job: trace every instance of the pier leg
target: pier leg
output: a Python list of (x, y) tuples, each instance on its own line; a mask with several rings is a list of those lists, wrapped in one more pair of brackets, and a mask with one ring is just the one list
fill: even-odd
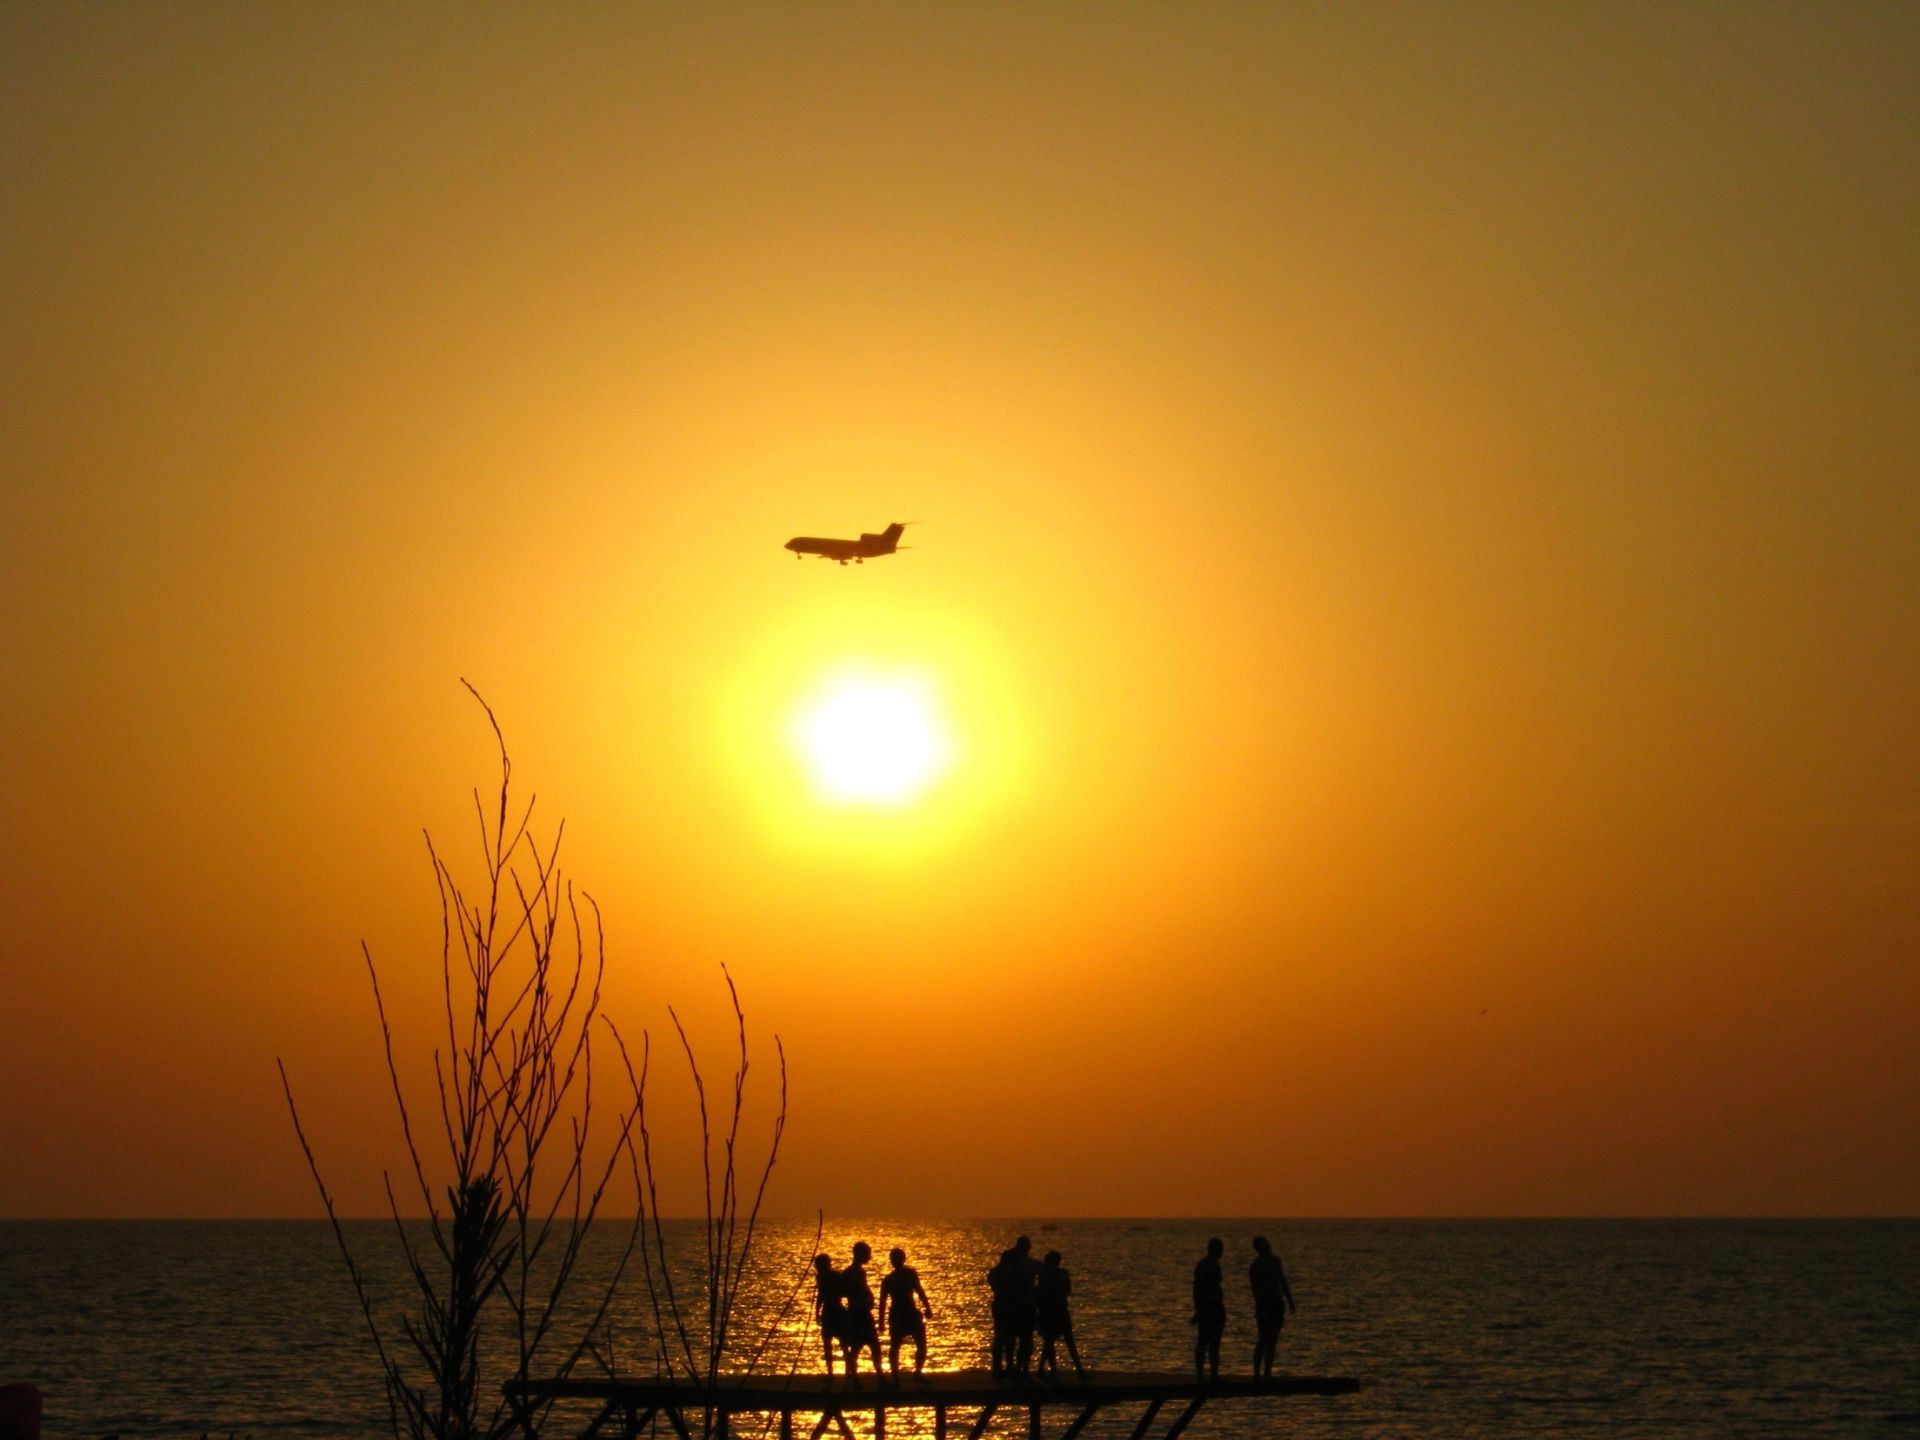
[(1093, 1403), (1086, 1406), (1082, 1411), (1069, 1425), (1059, 1440), (1074, 1440), (1096, 1414), (1101, 1406), (1097, 1403)]
[(942, 1405), (935, 1405), (935, 1440), (947, 1440), (947, 1420), (946, 1407)]
[(1142, 1440), (1164, 1402), (1157, 1398), (1149, 1402), (1147, 1409), (1133, 1430), (1129, 1440)]
[(692, 1440), (691, 1436), (684, 1418), (676, 1406), (664, 1406), (663, 1411), (680, 1440)]
[(621, 1418), (621, 1433), (625, 1440), (636, 1440), (642, 1428), (652, 1419), (658, 1407), (650, 1406), (637, 1413), (635, 1405), (631, 1401), (611, 1401), (582, 1436), (588, 1440), (599, 1433), (603, 1425), (618, 1411)]
[(790, 1408), (781, 1412), (780, 1419), (780, 1440), (793, 1440), (793, 1412)]
[(1167, 1432), (1163, 1440), (1177, 1440), (1181, 1434), (1204, 1404), (1207, 1397), (1203, 1395), (1194, 1398), (1177, 1418)]
[(834, 1412), (830, 1410), (823, 1410), (817, 1423), (812, 1430), (810, 1440), (820, 1440), (834, 1419)]
[(884, 1402), (876, 1401), (873, 1424), (875, 1440), (885, 1440), (886, 1432), (886, 1418), (887, 1408)]
[(1028, 1434), (1029, 1440), (1041, 1440), (1041, 1407), (1037, 1404), (1033, 1404), (1028, 1407)]
[(984, 1406), (978, 1418), (970, 1430), (968, 1440), (980, 1440), (997, 1410), (997, 1404), (990, 1403)]

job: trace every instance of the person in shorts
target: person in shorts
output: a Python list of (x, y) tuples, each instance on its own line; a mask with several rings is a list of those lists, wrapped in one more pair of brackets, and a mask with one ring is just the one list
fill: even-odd
[(826, 1374), (832, 1376), (834, 1353), (844, 1334), (845, 1301), (839, 1274), (833, 1269), (830, 1257), (823, 1253), (816, 1256), (813, 1261), (816, 1283), (813, 1314), (820, 1328)]
[(931, 1318), (932, 1308), (917, 1271), (906, 1264), (905, 1250), (896, 1246), (889, 1252), (890, 1270), (880, 1285), (880, 1319), (887, 1329), (889, 1340), (889, 1367), (896, 1378), (899, 1374), (899, 1358), (903, 1342), (912, 1341), (914, 1354), (913, 1373), (921, 1374), (926, 1348), (926, 1319)]
[(840, 1275), (840, 1292), (845, 1302), (844, 1330), (841, 1337), (847, 1374), (857, 1382), (859, 1353), (871, 1349), (873, 1369), (878, 1376), (882, 1371), (881, 1351), (875, 1321), (875, 1297), (867, 1279), (865, 1267), (871, 1256), (871, 1248), (864, 1242), (856, 1242), (852, 1250), (852, 1262)]

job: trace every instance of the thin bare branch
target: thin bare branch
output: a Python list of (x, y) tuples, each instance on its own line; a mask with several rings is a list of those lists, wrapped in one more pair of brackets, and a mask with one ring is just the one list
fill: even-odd
[(297, 1139), (318, 1192), (382, 1368), (391, 1422), (397, 1433), (399, 1400), (396, 1391), (396, 1373), (374, 1315), (370, 1298), (339, 1220), (331, 1194), (325, 1183), (300, 1118), (284, 1063), (276, 1056), (276, 1065)]
[[(646, 1095), (652, 1045), (645, 1032), (638, 1072), (617, 1027), (602, 1012), (607, 937), (601, 909), (563, 871), (564, 820), (544, 839), (532, 832), (536, 799), (515, 803), (512, 762), (497, 715), (469, 682), (462, 681), (486, 715), (499, 751), (498, 791), (489, 801), (476, 787), (472, 797), (480, 850), (478, 879), (468, 888), (427, 834), (426, 845), (441, 915), (441, 1044), (431, 1048), (441, 1153), (429, 1161), (411, 1120), (378, 969), (363, 943), (389, 1082), (430, 1244), (407, 1221), (388, 1174), (381, 1179), (411, 1298), (409, 1312), (382, 1328), (280, 1071), (295, 1130), (341, 1248), (385, 1379), (392, 1429), (416, 1440), (501, 1440), (536, 1435), (562, 1381), (584, 1362), (615, 1370), (614, 1300), (638, 1250), (653, 1314), (657, 1369), (711, 1381), (727, 1361), (735, 1306), (752, 1262), (760, 1206), (785, 1132), (786, 1058), (780, 1050), (780, 1104), (767, 1157), (746, 1214), (741, 1142), (751, 1064), (745, 1013), (731, 975), (722, 967), (735, 1018), (736, 1060), (726, 1130), (716, 1137), (702, 1067), (678, 1012), (668, 1009), (698, 1097), (702, 1172), (705, 1323), (689, 1323), (662, 1215)], [(595, 1261), (585, 1246), (620, 1171), (631, 1177), (636, 1210), (608, 1274), (598, 1271), (588, 1295), (573, 1293)], [(606, 1021), (632, 1096), (608, 1121), (596, 1079), (593, 1028)], [(511, 1402), (495, 1381), (482, 1382), (483, 1360), (491, 1378), (504, 1366), (517, 1383)], [(757, 1365), (768, 1343), (764, 1337), (746, 1363)], [(714, 1141), (724, 1146), (720, 1173), (715, 1176)]]

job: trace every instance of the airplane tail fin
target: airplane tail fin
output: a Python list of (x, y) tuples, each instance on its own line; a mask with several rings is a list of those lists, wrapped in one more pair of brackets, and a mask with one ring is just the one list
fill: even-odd
[(916, 522), (893, 522), (881, 532), (862, 532), (858, 544), (866, 555), (881, 555), (893, 553), (899, 547), (898, 542), (906, 526)]

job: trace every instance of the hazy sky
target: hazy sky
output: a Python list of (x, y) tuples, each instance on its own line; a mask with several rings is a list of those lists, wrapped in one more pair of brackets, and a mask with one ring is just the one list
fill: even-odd
[[(1909, 5), (389, 7), (92, 5), (0, 10), (0, 824), (0, 1215), (310, 1215), (316, 1208), (272, 1070), (285, 1057), (348, 1211), (373, 1212), (394, 1139), (358, 942), (372, 946), (413, 1054), (430, 1044), (439, 921), (420, 829), (461, 855), (493, 742), (458, 677), (481, 687), (609, 924), (609, 1011), (657, 1034), (670, 1001), (718, 1048), (721, 961), (792, 1060), (792, 1122), (776, 1208), (838, 1215), (1915, 1213), (1920, 1193), (1920, 9)], [(921, 685), (952, 749), (948, 768), (911, 804), (864, 810), (818, 794), (789, 742), (797, 708), (848, 665)], [(785, 554), (790, 534), (852, 535), (899, 519), (914, 550), (847, 569)]]

